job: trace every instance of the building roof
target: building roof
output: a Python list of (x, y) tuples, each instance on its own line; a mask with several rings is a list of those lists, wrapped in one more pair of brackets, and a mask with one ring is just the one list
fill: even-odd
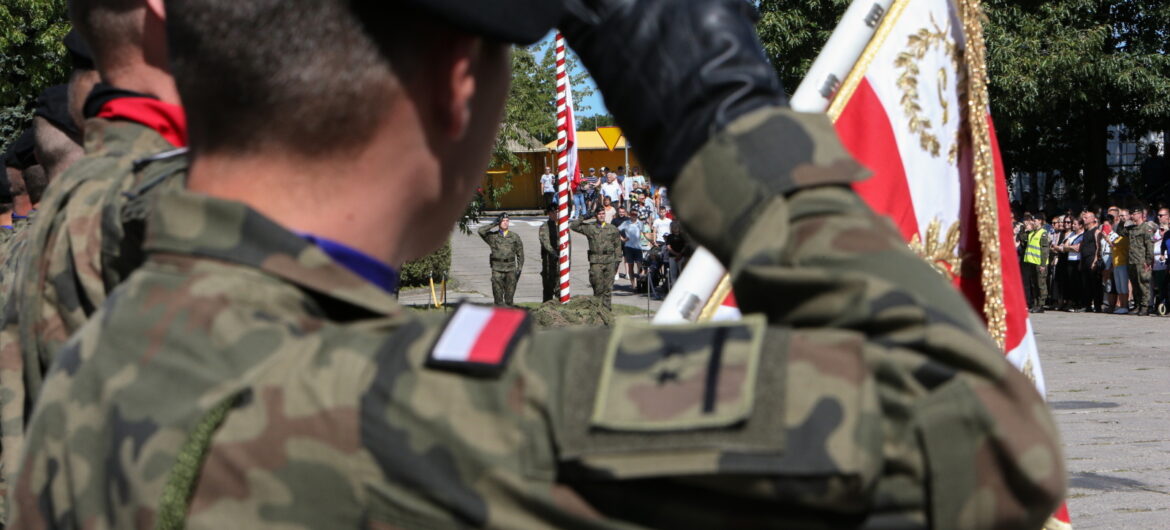
[[(594, 130), (576, 130), (577, 146), (578, 150), (603, 150), (607, 148), (599, 133)], [(626, 141), (624, 136), (619, 139), (615, 150), (622, 150), (626, 148)], [(556, 150), (557, 146), (557, 141), (555, 140), (544, 145), (546, 148), (552, 150)]]

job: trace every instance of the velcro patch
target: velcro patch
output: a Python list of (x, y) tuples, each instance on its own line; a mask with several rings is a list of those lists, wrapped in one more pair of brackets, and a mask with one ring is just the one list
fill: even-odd
[(596, 396), (591, 424), (595, 427), (617, 431), (637, 431), (690, 430), (727, 427), (747, 420), (752, 410), (756, 377), (766, 322), (760, 315), (753, 315), (736, 322), (717, 322), (664, 327), (622, 320), (611, 339)]
[(433, 368), (484, 376), (496, 376), (504, 371), (518, 342), (529, 330), (531, 318), (527, 311), (519, 309), (491, 307), (464, 303), (458, 307), (445, 326), (428, 355), (426, 366)]

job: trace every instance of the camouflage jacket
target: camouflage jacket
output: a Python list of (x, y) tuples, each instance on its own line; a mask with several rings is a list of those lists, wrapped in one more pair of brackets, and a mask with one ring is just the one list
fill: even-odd
[(550, 220), (542, 223), (538, 231), (538, 236), (541, 246), (542, 253), (541, 254), (543, 260), (550, 260), (556, 261), (559, 255), (558, 246), (559, 248), (559, 233), (557, 224)]
[[(38, 404), (14, 495), (16, 527), (146, 528), (187, 518), (188, 527), (401, 528), (873, 527), (1039, 528), (1063, 495), (1065, 481), (1056, 426), (1032, 384), (1006, 362), (964, 300), (906, 247), (890, 222), (877, 218), (845, 184), (860, 173), (838, 145), (828, 121), (764, 108), (740, 119), (693, 157), (673, 190), (679, 214), (695, 221), (689, 229), (729, 264), (739, 305), (751, 315), (740, 322), (666, 327), (622, 321), (615, 329), (518, 330), (497, 373), (470, 375), (432, 364), (447, 315), (405, 311), (386, 293), (342, 267), (317, 248), (241, 204), (184, 192), (164, 196), (148, 228), (148, 259), (59, 354)], [(758, 145), (804, 146), (773, 161), (753, 149)], [(740, 237), (720, 243), (710, 233)]]
[[(3, 450), (0, 471), (0, 496), (18, 461), (25, 422), (54, 354), (100, 305), (110, 290), (144, 258), (138, 249), (129, 254), (124, 250), (142, 242), (123, 241), (123, 210), (128, 201), (127, 192), (137, 185), (151, 165), (143, 162), (153, 154), (175, 149), (153, 130), (133, 122), (93, 118), (86, 122), (86, 155), (48, 187), (37, 214), (37, 221), (19, 235), (22, 243), (4, 277), (3, 322), (0, 328), (0, 440)], [(0, 521), (6, 511), (0, 506)]]
[(522, 270), (525, 258), (522, 240), (519, 235), (511, 231), (505, 234), (497, 230), (491, 230), (498, 225), (487, 225), (478, 229), (478, 235), (490, 246), (490, 254), (489, 259), (491, 270), (499, 272), (513, 272)]
[(585, 221), (578, 219), (571, 222), (570, 229), (585, 235), (588, 241), (588, 261), (592, 264), (609, 264), (620, 262), (622, 258), (622, 242), (620, 233), (617, 228), (610, 223), (598, 224), (596, 220)]
[(1130, 242), (1128, 252), (1128, 264), (1140, 267), (1143, 265), (1152, 265), (1154, 257), (1154, 236), (1157, 230), (1156, 226), (1146, 222), (1127, 227), (1126, 234)]

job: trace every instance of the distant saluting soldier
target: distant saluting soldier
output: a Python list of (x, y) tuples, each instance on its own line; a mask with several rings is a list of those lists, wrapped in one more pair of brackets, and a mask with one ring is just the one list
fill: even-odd
[[(509, 306), (513, 305), (513, 298), (517, 282), (524, 263), (524, 253), (523, 246), (520, 236), (509, 231), (510, 221), (508, 214), (504, 213), (498, 217), (496, 223), (482, 227), (478, 230), (478, 234), (491, 248), (490, 259), (494, 304), (498, 306), (505, 305)], [(492, 231), (493, 227), (498, 227), (498, 231)]]

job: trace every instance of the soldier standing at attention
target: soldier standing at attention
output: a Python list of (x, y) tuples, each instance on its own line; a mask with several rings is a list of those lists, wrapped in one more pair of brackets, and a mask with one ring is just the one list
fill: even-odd
[[(512, 306), (515, 289), (522, 270), (525, 257), (521, 237), (509, 230), (510, 220), (508, 213), (504, 213), (499, 216), (494, 224), (483, 226), (478, 231), (478, 235), (490, 246), (490, 254), (489, 258), (492, 275), (492, 282), (494, 304), (498, 306)], [(499, 228), (495, 232), (492, 228)]]
[(557, 212), (556, 205), (545, 208), (548, 216), (547, 221), (540, 226), (538, 236), (540, 241), (542, 266), (541, 272), (543, 292), (542, 301), (556, 300), (559, 292), (559, 236)]
[[(969, 304), (906, 245), (890, 221), (874, 214), (850, 187), (866, 174), (844, 149), (826, 115), (794, 112), (755, 33), (751, 3), (733, 0), (495, 0), (487, 10), (482, 0), (168, 0), (171, 59), (190, 123), (191, 161), (183, 190), (163, 195), (147, 228), (147, 259), (57, 355), (37, 403), (14, 490), (14, 528), (697, 528), (1039, 528), (1058, 504), (1066, 483), (1057, 427), (1034, 386), (1008, 363)], [(744, 320), (672, 326), (625, 320), (610, 328), (535, 329), (523, 310), (465, 304), (452, 314), (408, 311), (393, 298), (395, 267), (437, 249), (482, 181), (509, 91), (511, 43), (532, 44), (556, 25), (590, 72), (648, 172), (669, 189), (681, 223), (728, 268)], [(305, 215), (306, 211), (345, 211), (345, 215)]]
[(1136, 315), (1145, 316), (1149, 314), (1150, 292), (1150, 280), (1154, 257), (1154, 238), (1157, 228), (1146, 220), (1144, 207), (1133, 208), (1130, 215), (1131, 225), (1126, 227), (1129, 242), (1128, 253), (1128, 275), (1132, 288), (1132, 294)]
[(578, 219), (569, 224), (571, 229), (586, 236), (588, 241), (588, 259), (590, 266), (589, 276), (594, 295), (603, 303), (605, 307), (610, 308), (612, 300), (612, 290), (616, 273), (622, 258), (622, 244), (621, 235), (617, 228), (605, 221), (606, 215), (605, 210), (599, 208), (596, 212), (595, 219), (586, 221)]

